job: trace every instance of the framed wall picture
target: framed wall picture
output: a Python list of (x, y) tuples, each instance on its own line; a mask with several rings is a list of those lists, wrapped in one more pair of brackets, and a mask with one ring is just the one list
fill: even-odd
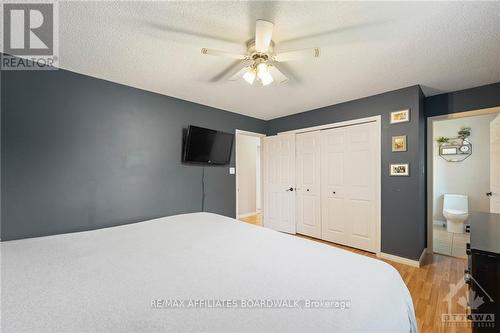
[(403, 136), (393, 136), (392, 139), (392, 152), (403, 152), (407, 151), (407, 136), (405, 135), (401, 135)]
[(407, 163), (403, 163), (405, 164), (390, 164), (390, 176), (409, 176), (409, 164)]
[(390, 117), (390, 123), (392, 124), (405, 122), (409, 122), (410, 120), (410, 109), (405, 109), (407, 110), (403, 110), (391, 112)]

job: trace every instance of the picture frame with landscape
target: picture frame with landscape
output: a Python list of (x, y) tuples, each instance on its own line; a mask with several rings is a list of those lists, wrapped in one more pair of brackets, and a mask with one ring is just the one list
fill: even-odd
[(399, 136), (393, 136), (392, 139), (392, 152), (406, 152), (407, 150), (407, 137), (406, 135), (403, 135)]
[(407, 110), (403, 110), (395, 111), (390, 113), (390, 123), (393, 124), (407, 122), (411, 121), (410, 120), (410, 109), (405, 109)]

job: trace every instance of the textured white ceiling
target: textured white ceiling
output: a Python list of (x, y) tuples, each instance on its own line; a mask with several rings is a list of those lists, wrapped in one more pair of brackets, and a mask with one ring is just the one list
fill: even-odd
[[(76, 72), (263, 119), (270, 119), (421, 83), (426, 95), (448, 92), (500, 81), (500, 2), (383, 2), (125, 2), (113, 1), (109, 2), (60, 2), (59, 16), (60, 28), (60, 67)], [(199, 51), (203, 47), (234, 51), (245, 51), (245, 42), (254, 36), (255, 22), (258, 17), (275, 22), (274, 40), (278, 51), (320, 46), (322, 53), (320, 58), (288, 62), (286, 68), (295, 79), (287, 84), (264, 87), (250, 86), (244, 82), (214, 81), (219, 74), (233, 64), (233, 60), (203, 55)]]

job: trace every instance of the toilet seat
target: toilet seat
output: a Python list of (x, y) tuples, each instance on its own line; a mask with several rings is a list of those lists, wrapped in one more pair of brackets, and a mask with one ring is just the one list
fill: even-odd
[(462, 210), (459, 210), (447, 208), (442, 210), (444, 211), (442, 212), (449, 214), (457, 216), (461, 216), (468, 215), (468, 213)]

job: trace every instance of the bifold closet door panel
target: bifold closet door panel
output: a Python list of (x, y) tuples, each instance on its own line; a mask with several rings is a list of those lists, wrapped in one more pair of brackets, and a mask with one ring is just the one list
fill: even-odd
[(373, 252), (376, 252), (376, 225), (377, 219), (375, 190), (377, 173), (376, 160), (376, 123), (363, 124), (321, 131), (321, 182), (322, 192), (321, 199), (322, 221), (322, 239)]
[(322, 130), (320, 134), (321, 138), (321, 231), (322, 239), (333, 242), (346, 245), (349, 245), (348, 224), (347, 226), (348, 219), (346, 206), (347, 202), (345, 172), (346, 174), (345, 166), (346, 150), (347, 146), (346, 141), (346, 132), (345, 128), (333, 128), (335, 129)]
[(296, 209), (297, 233), (317, 238), (321, 238), (321, 233), (320, 184), (321, 161), (320, 156), (321, 152), (320, 131), (302, 133), (296, 135), (296, 177), (297, 181), (296, 204)]
[(347, 215), (349, 219), (349, 242), (350, 246), (373, 252), (375, 252), (376, 240), (377, 209), (375, 191), (376, 187), (377, 167), (376, 149), (377, 145), (376, 136), (376, 127), (375, 123), (368, 123), (352, 126), (347, 128), (347, 133), (348, 153), (345, 160), (348, 171), (346, 175), (348, 187), (348, 202), (347, 207), (348, 211)]

